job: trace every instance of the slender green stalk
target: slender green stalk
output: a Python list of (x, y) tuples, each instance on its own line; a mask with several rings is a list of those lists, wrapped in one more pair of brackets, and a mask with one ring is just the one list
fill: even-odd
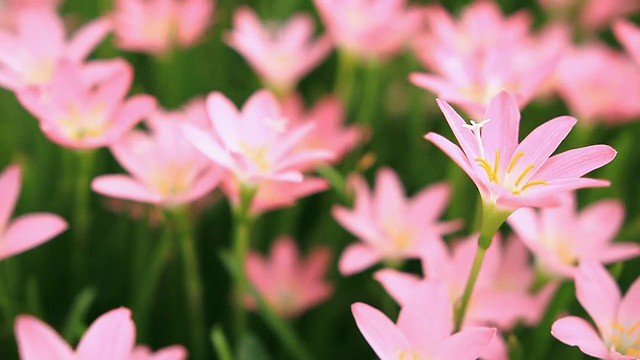
[(353, 95), (353, 87), (355, 75), (355, 71), (357, 62), (355, 57), (351, 54), (345, 51), (338, 51), (338, 66), (336, 74), (336, 78), (334, 83), (335, 89), (335, 93), (339, 94), (339, 95), (343, 101), (345, 108), (349, 109), (350, 102)]
[(461, 328), (471, 295), (480, 270), (486, 253), (486, 249), (478, 247), (476, 252), (470, 273), (461, 299), (460, 300), (459, 306), (456, 312), (455, 325), (455, 332), (459, 331)]
[(205, 342), (206, 338), (204, 313), (203, 304), (203, 295), (202, 282), (199, 272), (199, 266), (194, 244), (194, 240), (192, 232), (192, 225), (189, 218), (189, 213), (187, 208), (175, 210), (174, 215), (178, 231), (180, 250), (182, 255), (184, 270), (184, 279), (189, 310), (189, 317), (192, 334), (192, 351), (193, 359), (205, 359)]
[(228, 342), (223, 330), (220, 326), (215, 326), (212, 330), (210, 335), (212, 344), (215, 350), (217, 355), (220, 360), (233, 360), (233, 356)]
[(364, 85), (360, 107), (357, 118), (357, 123), (364, 125), (371, 125), (380, 101), (378, 96), (380, 84), (381, 73), (380, 68), (381, 70), (380, 64), (376, 61), (373, 60), (367, 64), (366, 73), (364, 81)]
[(234, 225), (233, 251), (234, 261), (234, 265), (237, 276), (235, 278), (234, 306), (235, 338), (238, 342), (242, 337), (246, 328), (247, 317), (242, 298), (247, 291), (246, 286), (246, 276), (244, 266), (246, 255), (250, 247), (250, 237), (251, 227), (254, 220), (250, 213), (250, 207), (257, 188), (245, 185), (241, 185), (240, 196), (240, 203), (233, 209)]
[(73, 223), (70, 225), (74, 232), (74, 250), (73, 248), (75, 272), (80, 289), (85, 285), (85, 278), (88, 271), (87, 257), (87, 244), (91, 220), (91, 207), (90, 198), (91, 192), (90, 185), (93, 169), (93, 164), (95, 157), (95, 150), (77, 151), (79, 166), (75, 187), (74, 208), (74, 212)]

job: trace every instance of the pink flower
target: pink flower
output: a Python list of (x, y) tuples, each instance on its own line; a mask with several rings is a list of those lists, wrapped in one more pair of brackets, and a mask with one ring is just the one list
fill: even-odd
[(0, 8), (0, 27), (8, 30), (15, 31), (17, 24), (17, 19), (21, 11), (30, 10), (41, 10), (55, 12), (61, 0), (5, 0)]
[(327, 36), (323, 36), (314, 42), (312, 38), (313, 34), (313, 20), (308, 14), (295, 14), (286, 24), (262, 24), (254, 12), (249, 7), (243, 6), (235, 11), (233, 19), (234, 29), (226, 34), (225, 41), (245, 58), (268, 87), (285, 94), (293, 90), (300, 79), (318, 65), (331, 51), (332, 44)]
[(187, 360), (187, 352), (185, 348), (179, 345), (176, 345), (163, 348), (154, 353), (147, 347), (142, 345), (137, 345), (134, 349), (129, 359), (128, 360)]
[(339, 259), (339, 270), (344, 275), (350, 275), (361, 271), (380, 261), (396, 261), (419, 257), (421, 248), (428, 242), (438, 240), (441, 236), (458, 228), (459, 222), (438, 222), (438, 217), (443, 213), (448, 201), (450, 193), (449, 185), (442, 183), (429, 186), (410, 199), (406, 198), (399, 178), (391, 169), (385, 168), (378, 172), (374, 193), (370, 193), (364, 179), (358, 176), (351, 177), (350, 182), (355, 192), (355, 206), (353, 210), (342, 207), (335, 207), (332, 212), (335, 219), (350, 232), (358, 237), (362, 242), (347, 247)]
[(462, 106), (466, 112), (475, 117), (482, 116), (490, 100), (502, 90), (510, 91), (518, 100), (519, 105), (523, 107), (541, 91), (544, 84), (552, 75), (563, 49), (570, 40), (567, 30), (559, 26), (549, 28), (537, 36), (530, 32), (531, 20), (529, 13), (521, 11), (507, 17), (503, 15), (498, 5), (491, 1), (476, 1), (465, 8), (458, 22), (441, 6), (432, 6), (426, 10), (427, 20), (427, 28), (415, 41), (415, 53), (432, 74), (415, 73), (410, 76), (410, 80), (416, 85), (436, 93), (442, 99)]
[(191, 123), (202, 125), (203, 119), (188, 116), (189, 112), (177, 112), (173, 114), (164, 114), (160, 112), (151, 116), (147, 122), (150, 131), (132, 130), (119, 141), (111, 145), (110, 149), (118, 161), (131, 175), (105, 175), (97, 177), (92, 183), (93, 190), (104, 195), (170, 207), (186, 204), (203, 197), (213, 190), (221, 180), (222, 170), (188, 142), (181, 131), (182, 124)]
[(640, 65), (640, 28), (634, 24), (626, 20), (619, 20), (614, 23), (613, 29), (614, 33), (619, 41), (634, 60), (639, 67)]
[(242, 110), (238, 111), (234, 104), (219, 92), (211, 93), (207, 99), (207, 106), (212, 126), (211, 130), (185, 124), (183, 131), (190, 142), (212, 160), (229, 171), (243, 184), (257, 185), (264, 180), (292, 182), (300, 182), (303, 178), (302, 172), (311, 164), (331, 159), (331, 154), (323, 150), (294, 151), (298, 145), (313, 129), (313, 123), (306, 126), (293, 128), (289, 126), (288, 119), (284, 118), (278, 102), (272, 93), (263, 90), (256, 93), (248, 99)]
[(538, 0), (538, 3), (551, 15), (555, 16), (562, 15), (571, 19), (577, 15), (578, 24), (584, 29), (593, 30), (599, 30), (607, 26), (613, 20), (620, 17), (632, 14), (640, 10), (640, 3), (635, 1), (621, 0), (608, 0), (604, 1), (600, 0)]
[(61, 61), (66, 61), (78, 66), (108, 33), (111, 29), (108, 19), (98, 19), (86, 25), (76, 32), (71, 39), (66, 40), (64, 27), (61, 19), (54, 11), (36, 10), (25, 10), (19, 12), (16, 20), (17, 24), (15, 33), (0, 30), (0, 86), (16, 91), (30, 85), (45, 85), (52, 81), (57, 63)]
[(436, 281), (429, 281), (415, 288), (408, 302), (402, 307), (396, 325), (380, 311), (364, 303), (356, 303), (352, 305), (352, 310), (357, 326), (378, 357), (382, 360), (411, 359), (443, 359), (472, 360), (477, 359), (494, 337), (496, 330), (488, 328), (468, 328), (452, 335), (453, 328), (452, 307), (446, 289), (443, 284)]
[(640, 358), (640, 312), (638, 308), (640, 301), (640, 278), (631, 285), (623, 299), (615, 281), (602, 265), (591, 261), (581, 262), (575, 279), (576, 289), (576, 295), (580, 303), (594, 321), (596, 329), (584, 319), (573, 316), (564, 317), (558, 320), (552, 325), (551, 332), (554, 337), (568, 345), (578, 346), (583, 353), (598, 358), (610, 360), (630, 360)]
[(102, 315), (91, 324), (81, 339), (75, 351), (66, 342), (53, 328), (36, 318), (28, 315), (19, 315), (15, 323), (15, 332), (17, 340), (19, 353), (22, 360), (39, 360), (43, 359), (56, 360), (84, 359), (129, 360), (135, 340), (135, 326), (131, 318), (131, 310), (124, 308), (117, 308)]
[(68, 225), (62, 218), (56, 215), (48, 213), (34, 213), (21, 216), (10, 222), (11, 215), (16, 205), (21, 188), (21, 171), (18, 165), (12, 165), (4, 170), (0, 175), (0, 260), (7, 258), (30, 249), (43, 243), (51, 239), (67, 229)]
[(150, 95), (137, 95), (125, 100), (126, 95), (130, 88), (133, 80), (133, 68), (123, 60), (113, 60), (111, 76), (96, 81), (89, 78), (79, 65), (66, 62), (59, 63), (50, 86), (46, 88), (30, 87), (16, 93), (20, 101), (40, 122), (40, 127), (49, 139), (60, 145), (77, 149), (91, 149), (110, 145), (119, 139), (154, 109), (155, 101)]
[(560, 95), (565, 101), (572, 113), (585, 123), (600, 121), (611, 124), (634, 120), (640, 116), (640, 103), (634, 99), (640, 98), (640, 72), (637, 65), (626, 56), (602, 44), (594, 43), (572, 50), (565, 56), (558, 67), (556, 75), (557, 88)]
[(422, 14), (420, 9), (416, 7), (407, 7), (407, 0), (313, 0), (330, 35), (337, 46), (348, 53), (364, 59), (386, 58), (397, 54), (416, 32), (422, 22)]
[(309, 126), (306, 124), (313, 124), (315, 130), (302, 139), (297, 148), (299, 150), (327, 150), (333, 153), (332, 161), (336, 162), (343, 158), (347, 153), (358, 145), (366, 136), (362, 130), (355, 126), (343, 126), (346, 117), (344, 107), (339, 98), (332, 96), (326, 96), (319, 100), (313, 108), (306, 112), (304, 108), (304, 104), (301, 96), (297, 95), (289, 96), (282, 104), (284, 116), (291, 120), (291, 126), (296, 127), (300, 127)]
[[(255, 252), (249, 252), (246, 258), (245, 269), (248, 279), (260, 295), (274, 311), (283, 317), (290, 317), (298, 315), (310, 308), (315, 306), (330, 297), (334, 287), (323, 279), (327, 269), (330, 256), (329, 248), (321, 247), (316, 247), (306, 259), (301, 258), (294, 240), (288, 237), (279, 237), (273, 244), (269, 257), (265, 258)], [(253, 309), (256, 307), (255, 300), (249, 295), (246, 299), (247, 306)]]
[(611, 263), (625, 260), (640, 255), (640, 244), (632, 243), (611, 243), (623, 224), (625, 211), (621, 202), (614, 200), (603, 200), (592, 205), (578, 213), (576, 209), (576, 200), (574, 194), (561, 197), (560, 206), (543, 209), (538, 212), (529, 208), (520, 209), (512, 214), (507, 221), (529, 249), (533, 252), (540, 267), (550, 274), (562, 277), (573, 278), (577, 270), (577, 264), (584, 260), (596, 260), (603, 263)]
[(189, 47), (202, 37), (212, 20), (215, 0), (117, 0), (115, 4), (115, 10), (113, 14), (115, 40), (118, 47), (127, 50), (145, 52), (153, 54), (162, 54), (168, 52), (175, 45), (182, 47)]
[(424, 137), (442, 150), (467, 173), (477, 186), (486, 205), (508, 213), (522, 207), (541, 207), (557, 205), (557, 194), (581, 188), (608, 186), (609, 181), (584, 178), (580, 178), (585, 174), (610, 162), (616, 156), (616, 150), (606, 145), (596, 145), (575, 149), (550, 157), (575, 124), (577, 119), (566, 116), (558, 117), (543, 124), (532, 131), (522, 142), (518, 144), (520, 114), (516, 100), (508, 93), (503, 91), (492, 99), (488, 106), (484, 119), (478, 123), (472, 122), (470, 126), (444, 101), (436, 100), (462, 149), (439, 134), (429, 133)]

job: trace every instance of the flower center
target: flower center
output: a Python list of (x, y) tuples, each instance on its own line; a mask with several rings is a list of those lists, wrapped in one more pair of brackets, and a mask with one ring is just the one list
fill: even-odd
[(167, 195), (176, 194), (184, 192), (189, 188), (190, 180), (188, 177), (189, 171), (192, 166), (190, 162), (181, 163), (177, 162), (168, 163), (164, 168), (158, 170), (156, 174), (153, 178), (153, 184), (160, 194)]
[(269, 152), (268, 153), (269, 147), (265, 144), (255, 147), (250, 146), (243, 141), (240, 141), (239, 147), (242, 154), (252, 163), (257, 167), (259, 173), (264, 173), (268, 171), (271, 167), (271, 163), (268, 158)]
[(629, 356), (640, 357), (640, 330), (640, 320), (634, 323), (628, 328), (616, 322), (612, 323), (613, 334), (610, 336), (611, 344), (619, 353)]
[(28, 69), (24, 75), (24, 82), (28, 85), (40, 85), (49, 83), (52, 80), (54, 71), (54, 61), (50, 59), (45, 59), (35, 63), (33, 66)]
[(419, 360), (421, 356), (419, 353), (417, 353), (410, 351), (403, 351), (398, 353), (398, 360)]
[(88, 111), (83, 111), (75, 104), (69, 104), (67, 110), (67, 114), (58, 117), (57, 122), (59, 126), (61, 126), (69, 138), (76, 140), (81, 140), (87, 138), (99, 138), (107, 129), (108, 125), (105, 120), (105, 106), (100, 104), (93, 107)]

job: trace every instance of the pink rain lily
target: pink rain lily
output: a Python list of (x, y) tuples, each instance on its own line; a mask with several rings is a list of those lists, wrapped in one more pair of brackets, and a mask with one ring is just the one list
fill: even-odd
[(478, 188), (485, 205), (507, 214), (521, 207), (544, 207), (558, 204), (557, 194), (581, 188), (609, 186), (608, 181), (580, 177), (585, 174), (610, 162), (616, 156), (616, 150), (606, 145), (595, 145), (571, 150), (549, 157), (553, 153), (575, 124), (577, 119), (566, 116), (557, 117), (534, 129), (522, 142), (518, 143), (520, 117), (517, 102), (513, 96), (503, 91), (492, 99), (488, 106), (484, 119), (478, 122), (467, 123), (444, 101), (436, 100), (456, 138), (460, 144), (461, 148), (439, 134), (429, 133), (424, 137), (442, 150), (468, 174)]
[(163, 54), (170, 50), (173, 46), (188, 47), (192, 45), (202, 37), (212, 21), (215, 0), (116, 0), (113, 16), (115, 39), (117, 46), (123, 49), (154, 54)]
[(632, 14), (640, 10), (640, 3), (636, 1), (620, 0), (538, 0), (538, 3), (552, 16), (556, 17), (559, 15), (570, 20), (577, 16), (577, 23), (581, 28), (594, 31), (600, 30), (608, 26), (611, 21), (620, 17)]
[(88, 79), (80, 66), (61, 61), (55, 71), (53, 79), (49, 87), (45, 88), (29, 87), (17, 93), (19, 100), (40, 122), (40, 127), (50, 140), (60, 145), (76, 149), (89, 149), (107, 146), (118, 140), (154, 109), (155, 101), (150, 95), (137, 95), (125, 100), (133, 80), (133, 68), (123, 60), (113, 60), (111, 76), (97, 81)]
[(0, 27), (7, 30), (16, 31), (17, 19), (19, 17), (19, 13), (26, 10), (41, 10), (55, 12), (61, 1), (59, 0), (5, 0), (0, 8)]
[(640, 279), (635, 280), (623, 298), (616, 282), (603, 266), (596, 262), (585, 261), (580, 264), (575, 280), (576, 288), (576, 296), (583, 307), (595, 323), (596, 329), (589, 323), (583, 319), (575, 316), (564, 317), (553, 323), (551, 330), (551, 334), (563, 343), (573, 346), (578, 346), (583, 353), (596, 358), (611, 360), (631, 360), (640, 358), (640, 312), (638, 308), (640, 303)]
[(612, 49), (603, 44), (594, 43), (574, 49), (565, 56), (558, 67), (556, 75), (556, 84), (558, 92), (567, 104), (572, 113), (577, 116), (581, 123), (592, 123), (596, 121), (601, 121), (610, 124), (616, 124), (637, 119), (640, 115), (640, 103), (634, 99), (640, 98), (640, 71), (637, 64), (623, 54)]
[[(248, 279), (259, 294), (276, 313), (283, 317), (292, 317), (300, 314), (310, 308), (315, 306), (329, 298), (333, 290), (333, 286), (324, 279), (329, 264), (330, 252), (328, 248), (322, 247), (316, 247), (306, 259), (301, 258), (295, 241), (288, 237), (279, 237), (273, 244), (269, 257), (263, 257), (255, 252), (248, 252), (245, 263), (245, 269)], [(248, 307), (255, 309), (256, 305), (255, 300), (249, 295), (245, 300)]]
[(147, 346), (141, 345), (137, 345), (134, 349), (129, 359), (128, 360), (187, 360), (187, 352), (185, 348), (179, 345), (176, 345), (163, 348), (154, 353)]
[(110, 149), (118, 161), (131, 175), (105, 175), (97, 177), (92, 183), (93, 190), (104, 195), (168, 207), (183, 205), (204, 197), (216, 187), (222, 178), (222, 170), (188, 142), (181, 131), (181, 125), (188, 123), (194, 123), (201, 126), (204, 119), (189, 117), (187, 112), (177, 112), (169, 115), (159, 112), (149, 118), (147, 125), (150, 131), (132, 130), (119, 141), (111, 145)]
[(567, 194), (561, 198), (560, 206), (542, 209), (538, 212), (530, 208), (519, 209), (510, 216), (507, 221), (524, 243), (534, 254), (540, 268), (551, 275), (569, 278), (573, 278), (577, 270), (577, 264), (584, 260), (596, 260), (602, 263), (612, 263), (640, 256), (640, 244), (627, 242), (623, 243), (613, 243), (613, 240), (623, 224), (625, 211), (622, 202), (615, 200), (605, 200), (597, 202), (578, 213), (576, 209), (576, 196)]
[(306, 124), (313, 124), (315, 130), (308, 134), (299, 144), (297, 148), (300, 150), (327, 150), (333, 153), (333, 163), (338, 161), (365, 139), (366, 135), (364, 131), (355, 126), (343, 126), (346, 117), (344, 107), (339, 98), (332, 96), (326, 96), (319, 100), (311, 110), (305, 111), (302, 97), (298, 95), (292, 95), (285, 99), (282, 106), (283, 112), (285, 117), (291, 120), (291, 126), (296, 127), (300, 127), (309, 126)]
[[(34, 85), (38, 86), (45, 85), (52, 81), (57, 63), (62, 60), (77, 65), (81, 64), (84, 60), (107, 34), (111, 28), (109, 21), (102, 18), (94, 21), (84, 26), (69, 40), (65, 39), (65, 30), (61, 19), (54, 11), (36, 10), (23, 10), (16, 15), (16, 32), (0, 31), (0, 86), (13, 90), (19, 90), (27, 86)], [(101, 63), (96, 61), (95, 66)]]
[(295, 151), (298, 145), (314, 128), (312, 123), (306, 126), (293, 128), (289, 126), (289, 120), (283, 116), (279, 103), (272, 93), (263, 90), (257, 92), (249, 98), (240, 112), (232, 102), (219, 92), (211, 93), (207, 99), (207, 107), (211, 122), (212, 129), (205, 129), (191, 125), (184, 125), (183, 131), (190, 142), (212, 160), (232, 173), (243, 186), (257, 186), (262, 180), (292, 182), (300, 182), (303, 178), (302, 171), (306, 170), (310, 165), (331, 159), (333, 154), (325, 150)]
[(427, 18), (425, 31), (415, 38), (414, 48), (417, 56), (431, 73), (412, 73), (410, 79), (414, 84), (435, 93), (442, 99), (462, 106), (467, 113), (475, 117), (482, 116), (490, 100), (502, 90), (510, 91), (517, 99), (519, 105), (523, 107), (543, 90), (545, 83), (552, 76), (563, 49), (569, 41), (569, 35), (565, 28), (558, 26), (551, 27), (536, 36), (530, 30), (532, 21), (529, 13), (521, 11), (509, 16), (504, 16), (497, 4), (491, 1), (475, 1), (465, 8), (458, 22), (441, 5), (431, 6), (425, 11)]
[(476, 360), (487, 347), (494, 337), (496, 330), (489, 328), (468, 328), (452, 335), (453, 325), (452, 306), (445, 286), (438, 281), (429, 281), (415, 288), (412, 292), (409, 301), (402, 307), (396, 325), (380, 311), (364, 303), (356, 303), (352, 305), (352, 310), (357, 326), (380, 360), (414, 359), (418, 360), (439, 359)]
[(0, 175), (0, 226), (0, 260), (4, 259), (23, 252), (48, 241), (68, 228), (66, 221), (57, 215), (48, 213), (33, 213), (21, 216), (11, 221), (10, 220), (11, 215), (16, 205), (21, 188), (21, 169), (16, 165), (12, 165), (5, 169)]
[(281, 25), (269, 24), (263, 25), (258, 17), (249, 7), (243, 6), (235, 11), (233, 19), (233, 28), (225, 37), (226, 43), (241, 54), (258, 74), (266, 86), (279, 93), (287, 94), (293, 90), (300, 79), (323, 61), (331, 50), (332, 44), (327, 35), (323, 36), (313, 42), (313, 19), (307, 14), (296, 14), (287, 22)]
[(349, 181), (355, 193), (355, 205), (353, 210), (342, 207), (335, 207), (332, 212), (335, 219), (347, 230), (358, 237), (361, 242), (347, 246), (339, 260), (339, 270), (344, 275), (350, 275), (361, 271), (381, 261), (401, 261), (406, 259), (419, 257), (421, 248), (428, 242), (438, 240), (442, 235), (457, 230), (460, 222), (439, 222), (438, 219), (444, 211), (450, 197), (450, 187), (444, 183), (429, 186), (410, 199), (406, 198), (403, 187), (397, 175), (391, 169), (385, 168), (378, 172), (374, 192), (370, 192), (364, 179), (359, 176), (353, 176)]
[(613, 29), (614, 33), (619, 41), (634, 60), (639, 67), (640, 65), (640, 27), (634, 24), (627, 20), (619, 20), (614, 23)]
[(410, 39), (418, 29), (422, 20), (422, 14), (421, 9), (407, 5), (407, 0), (314, 0), (317, 9), (331, 37), (338, 47), (351, 55), (363, 59), (373, 59), (386, 58), (397, 54)]

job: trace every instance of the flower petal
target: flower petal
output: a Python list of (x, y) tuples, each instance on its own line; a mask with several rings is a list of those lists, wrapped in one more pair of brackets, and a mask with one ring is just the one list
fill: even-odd
[(391, 359), (397, 357), (397, 352), (411, 348), (409, 342), (405, 336), (392, 321), (387, 318), (382, 312), (364, 303), (354, 303), (351, 308), (354, 318), (359, 329), (363, 336), (377, 355), (382, 359)]
[(236, 152), (240, 151), (239, 144), (238, 124), (239, 118), (239, 114), (237, 108), (229, 99), (219, 92), (213, 92), (207, 97), (206, 104), (208, 114), (212, 124), (220, 140), (229, 151)]
[(447, 288), (444, 283), (436, 280), (426, 280), (421, 282), (414, 289), (406, 304), (401, 308), (397, 323), (398, 328), (402, 331), (413, 346), (426, 349), (434, 348), (439, 343), (450, 335), (453, 329), (453, 322), (452, 303)]
[(131, 310), (122, 307), (110, 311), (97, 318), (86, 331), (80, 341), (77, 348), (77, 355), (79, 360), (128, 360), (134, 346), (135, 336), (135, 326), (131, 318)]
[[(487, 108), (485, 119), (492, 119), (487, 124), (482, 127), (482, 141), (485, 147), (485, 154), (489, 162), (493, 163), (495, 155), (495, 149), (499, 150), (502, 157), (511, 156), (518, 145), (519, 137), (520, 111), (516, 99), (505, 91), (499, 92), (499, 94), (492, 98)], [(504, 172), (507, 168), (507, 163), (504, 161), (499, 165)]]
[(597, 326), (603, 338), (607, 338), (612, 324), (616, 318), (617, 309), (621, 300), (621, 295), (617, 284), (607, 270), (600, 264), (594, 261), (582, 260), (579, 266), (579, 270), (575, 276), (576, 294), (577, 299), (593, 320)]
[(0, 246), (0, 260), (25, 251), (41, 244), (53, 238), (63, 231), (67, 229), (68, 226), (66, 221), (58, 215), (45, 213), (31, 213), (14, 219), (9, 225), (4, 235), (4, 239)]
[(163, 198), (159, 194), (153, 193), (148, 189), (130, 176), (118, 174), (112, 175), (103, 175), (96, 178), (92, 181), (91, 186), (92, 190), (103, 195), (116, 198), (130, 200), (138, 202), (157, 204), (161, 202)]
[(92, 21), (86, 24), (74, 34), (67, 47), (66, 54), (71, 58), (77, 61), (80, 61), (86, 58), (107, 35), (111, 31), (112, 25), (110, 19), (103, 17)]
[(21, 315), (16, 318), (15, 325), (15, 331), (20, 359), (25, 360), (40, 360), (44, 359), (55, 360), (68, 360), (74, 358), (73, 350), (59, 334), (51, 327), (37, 318), (27, 315)]
[(437, 103), (444, 115), (454, 135), (459, 143), (467, 158), (471, 160), (480, 157), (480, 150), (476, 139), (471, 131), (462, 126), (467, 124), (457, 112), (446, 102), (436, 98)]
[(563, 152), (548, 159), (535, 174), (536, 180), (540, 180), (547, 181), (555, 179), (575, 178), (580, 177), (595, 169), (603, 166), (613, 160), (617, 153), (614, 149), (607, 145), (593, 145)]
[(340, 273), (344, 276), (352, 275), (368, 268), (381, 260), (381, 256), (369, 246), (357, 243), (349, 246), (344, 250), (340, 257), (338, 266)]
[(412, 293), (419, 284), (421, 279), (417, 275), (402, 272), (392, 269), (383, 269), (374, 273), (374, 279), (380, 283), (388, 294), (402, 307), (406, 304)]
[(571, 346), (578, 346), (583, 353), (598, 358), (604, 359), (609, 358), (609, 354), (602, 340), (593, 328), (588, 322), (581, 318), (573, 316), (569, 316), (560, 319), (554, 322), (551, 329), (551, 334), (562, 342)]
[(434, 358), (441, 359), (472, 360), (477, 359), (480, 355), (490, 344), (496, 333), (496, 329), (492, 328), (467, 328), (443, 340), (439, 345), (434, 354)]

